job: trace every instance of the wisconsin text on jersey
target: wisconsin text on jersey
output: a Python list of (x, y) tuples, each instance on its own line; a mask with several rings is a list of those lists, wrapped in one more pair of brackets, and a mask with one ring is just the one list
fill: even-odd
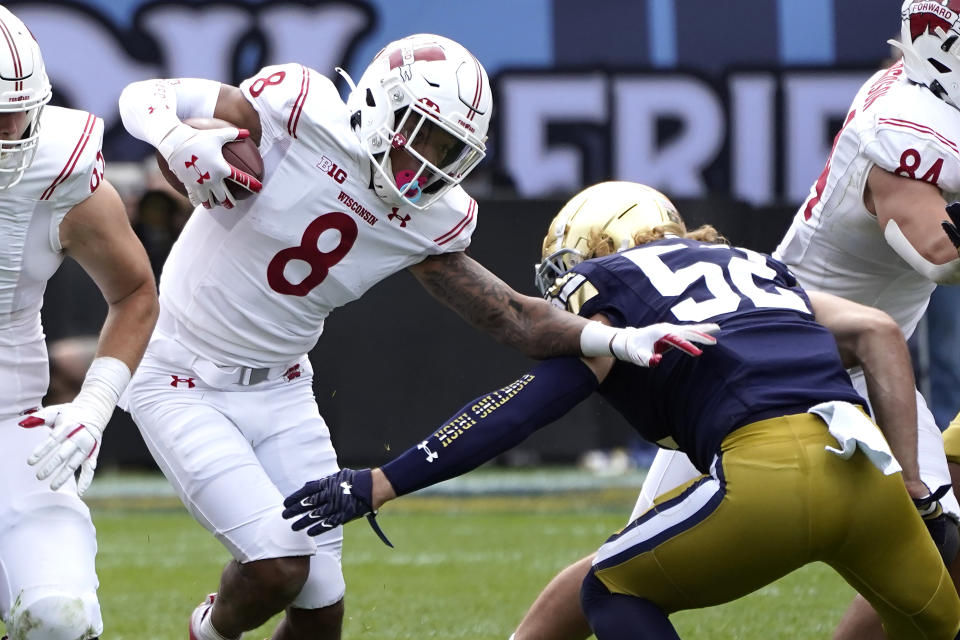
[(337, 199), (347, 207), (347, 209), (355, 213), (363, 220), (372, 226), (378, 221), (376, 216), (355, 199), (341, 190)]

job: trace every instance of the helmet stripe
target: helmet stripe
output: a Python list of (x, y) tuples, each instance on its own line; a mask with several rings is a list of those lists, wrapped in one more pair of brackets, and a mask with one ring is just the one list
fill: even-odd
[(14, 72), (16, 76), (15, 90), (22, 90), (22, 82), (21, 78), (23, 77), (22, 67), (18, 50), (14, 39), (8, 27), (4, 21), (0, 18), (0, 28), (10, 50), (14, 65)]
[(483, 70), (478, 60), (474, 56), (473, 60), (475, 64), (477, 72), (477, 84), (475, 88), (475, 93), (471, 107), (471, 108), (467, 115), (467, 119), (472, 120), (476, 114), (477, 110), (483, 90)]

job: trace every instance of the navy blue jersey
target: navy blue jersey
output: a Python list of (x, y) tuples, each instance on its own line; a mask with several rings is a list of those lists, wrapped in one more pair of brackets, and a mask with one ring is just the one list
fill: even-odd
[(675, 351), (666, 353), (659, 366), (647, 370), (618, 360), (598, 391), (649, 441), (684, 451), (700, 470), (706, 472), (724, 437), (737, 427), (771, 417), (803, 412), (822, 401), (841, 400), (864, 405), (844, 369), (832, 333), (814, 321), (807, 296), (784, 265), (766, 255), (745, 249), (670, 238), (584, 262), (559, 281), (551, 293), (556, 303), (578, 310), (585, 318), (601, 312), (616, 326), (643, 326), (659, 322), (682, 323), (716, 322), (721, 328), (716, 346), (704, 347), (702, 356), (693, 358)]

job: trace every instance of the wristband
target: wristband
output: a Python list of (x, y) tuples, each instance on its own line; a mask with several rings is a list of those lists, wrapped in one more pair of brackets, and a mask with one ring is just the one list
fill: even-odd
[(584, 357), (612, 356), (614, 355), (611, 344), (617, 334), (620, 330), (596, 321), (589, 321), (580, 334), (580, 341), (581, 351)]
[(185, 142), (196, 134), (196, 130), (188, 125), (178, 121), (155, 146), (158, 152), (169, 162), (170, 155)]
[(109, 420), (120, 396), (131, 379), (131, 371), (125, 363), (116, 358), (105, 356), (95, 359), (88, 370), (80, 391), (74, 399), (72, 403), (82, 405), (94, 411), (102, 420), (104, 427)]

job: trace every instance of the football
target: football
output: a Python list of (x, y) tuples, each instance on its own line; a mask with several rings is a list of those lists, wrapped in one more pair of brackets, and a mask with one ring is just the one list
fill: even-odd
[[(263, 161), (256, 144), (249, 138), (226, 143), (222, 148), (223, 156), (228, 163), (260, 180), (263, 176)], [(185, 187), (169, 168), (165, 160), (158, 151), (155, 156), (159, 168), (166, 181), (182, 195), (187, 195)], [(182, 122), (196, 129), (210, 129), (235, 126), (225, 121), (215, 118), (188, 118)], [(235, 200), (242, 200), (254, 194), (249, 190), (228, 180), (227, 184), (228, 190)]]

